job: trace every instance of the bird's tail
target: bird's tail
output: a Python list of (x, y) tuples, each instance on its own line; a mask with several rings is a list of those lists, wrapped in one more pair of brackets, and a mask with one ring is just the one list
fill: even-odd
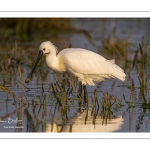
[(110, 75), (111, 73), (111, 77), (116, 78), (124, 82), (125, 80), (126, 75), (122, 69), (117, 65), (115, 64), (115, 60), (114, 59), (112, 60), (108, 60), (106, 61), (110, 62), (111, 66), (110, 68), (112, 68), (111, 71)]
[(113, 70), (112, 77), (115, 78), (116, 78), (124, 82), (125, 80), (126, 75), (122, 69), (118, 66), (116, 64), (112, 64), (113, 66)]

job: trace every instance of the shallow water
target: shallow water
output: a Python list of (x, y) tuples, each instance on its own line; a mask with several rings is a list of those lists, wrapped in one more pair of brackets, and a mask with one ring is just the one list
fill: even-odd
[[(21, 106), (16, 99), (17, 104), (14, 103), (14, 98), (1, 90), (0, 91), (0, 132), (150, 132), (150, 106), (142, 106), (144, 97), (148, 104), (150, 96), (149, 93), (149, 76), (147, 73), (147, 89), (142, 93), (141, 93), (137, 70), (134, 68), (126, 78), (124, 83), (114, 79), (107, 80), (101, 83), (102, 84), (97, 83), (96, 87), (87, 86), (88, 98), (89, 96), (88, 109), (83, 105), (81, 108), (76, 100), (68, 102), (67, 112), (67, 116), (63, 114), (59, 105), (51, 92), (51, 83), (60, 82), (63, 76), (54, 72), (47, 67), (45, 63), (41, 66), (37, 67), (30, 83), (26, 84), (24, 83), (25, 79), (31, 68), (27, 66), (27, 62), (21, 65), (22, 78), (22, 82), (27, 88), (24, 87), (26, 98), (24, 95), (18, 72), (16, 70), (12, 76), (5, 74), (5, 81), (0, 78), (0, 85), (5, 85), (10, 91), (15, 93), (19, 97), (23, 97), (24, 100), (28, 99), (30, 105)], [(96, 52), (101, 52), (102, 40), (110, 35), (112, 30), (116, 27), (115, 38), (125, 39), (129, 36), (128, 40), (132, 43), (132, 50), (134, 51), (143, 38), (143, 36), (146, 41), (149, 37), (148, 33), (150, 21), (149, 19), (97, 19), (99, 18), (92, 19), (78, 19), (74, 18), (70, 20), (73, 30), (62, 35), (61, 33), (54, 37), (52, 37), (47, 33), (42, 36), (43, 41), (51, 39), (58, 48), (62, 48), (63, 43), (68, 46), (70, 43), (72, 47), (77, 47), (86, 48)], [(112, 107), (111, 111), (104, 111), (100, 106), (100, 102), (105, 91), (112, 95), (116, 96), (124, 106), (116, 110), (115, 106)], [(40, 39), (32, 39), (32, 42), (28, 41), (18, 41), (19, 46), (24, 50), (31, 48), (31, 50), (38, 52), (38, 47), (42, 40)], [(92, 102), (91, 97), (95, 89), (97, 89), (98, 105), (95, 106), (94, 113), (92, 111)], [(85, 34), (82, 30), (87, 30), (93, 40), (91, 41)], [(71, 97), (75, 98), (77, 94), (78, 86), (77, 86)], [(124, 95), (126, 100), (131, 102), (134, 106), (129, 107), (129, 103), (125, 101), (123, 96)], [(43, 105), (35, 105), (35, 101), (38, 102), (41, 100)], [(129, 87), (133, 83), (134, 87), (132, 91)], [(120, 62), (117, 59), (116, 63), (120, 66)], [(5, 46), (10, 45), (5, 42)], [(4, 56), (1, 52), (1, 57)], [(107, 58), (106, 54), (103, 55)], [(36, 57), (32, 58), (35, 60)], [(108, 56), (109, 60), (110, 56)]]

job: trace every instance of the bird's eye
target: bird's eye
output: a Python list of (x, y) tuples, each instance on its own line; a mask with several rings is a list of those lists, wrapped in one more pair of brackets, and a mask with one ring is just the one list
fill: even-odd
[(45, 48), (43, 48), (43, 51), (45, 51)]

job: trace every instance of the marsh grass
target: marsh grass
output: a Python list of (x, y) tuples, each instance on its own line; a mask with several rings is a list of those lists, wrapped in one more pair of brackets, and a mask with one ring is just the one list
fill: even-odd
[[(66, 121), (68, 118), (68, 113), (73, 106), (79, 114), (80, 113), (85, 112), (85, 123), (87, 122), (89, 113), (88, 110), (91, 109), (91, 114), (93, 118), (92, 122), (95, 124), (97, 116), (101, 116), (104, 120), (103, 124), (110, 118), (116, 116), (112, 116), (113, 112), (118, 112), (121, 108), (125, 106), (120, 99), (119, 99), (114, 95), (110, 95), (107, 91), (103, 92), (101, 96), (98, 96), (98, 91), (96, 90), (90, 93), (85, 86), (84, 86), (74, 77), (66, 73), (59, 75), (57, 81), (49, 85), (49, 89), (46, 89), (42, 86), (41, 90), (44, 96), (37, 95), (35, 92), (33, 98), (31, 102), (27, 98), (25, 89), (32, 90), (26, 86), (23, 82), (23, 76), (24, 72), (22, 67), (26, 66), (30, 69), (34, 61), (33, 56), (37, 55), (37, 51), (30, 47), (25, 51), (19, 46), (17, 41), (15, 41), (12, 47), (8, 49), (8, 55), (4, 55), (2, 52), (2, 48), (0, 48), (0, 53), (2, 57), (0, 61), (0, 69), (2, 85), (0, 85), (0, 89), (7, 93), (7, 100), (10, 94), (14, 99), (14, 104), (16, 104), (17, 100), (22, 104), (26, 104), (26, 110), (28, 131), (38, 131), (40, 125), (44, 126), (46, 122), (36, 116), (40, 111), (45, 118), (48, 114), (47, 106), (49, 101), (52, 101), (52, 107), (56, 107), (51, 110), (50, 109), (51, 123), (55, 123), (55, 118), (57, 113), (59, 113), (61, 117), (60, 125), (65, 125)], [(145, 110), (150, 108), (150, 103), (145, 96), (148, 89), (148, 75), (147, 68), (149, 68), (149, 59), (150, 57), (149, 52), (149, 48), (148, 44), (139, 44), (135, 52), (132, 51), (131, 44), (128, 37), (127, 39), (122, 39), (116, 38), (110, 42), (110, 39), (102, 39), (102, 46), (104, 51), (98, 51), (104, 53), (110, 57), (117, 58), (121, 65), (128, 70), (128, 75), (130, 75), (131, 71), (134, 70), (137, 72), (140, 86), (140, 94), (142, 97), (142, 102), (141, 107)], [(5, 84), (9, 84), (12, 82), (14, 74), (19, 77), (18, 85), (21, 85), (21, 88), (23, 95), (20, 99), (16, 93), (11, 92), (8, 88), (5, 87)], [(128, 110), (135, 108), (135, 89), (137, 88), (132, 81), (128, 87), (130, 90), (130, 98), (126, 99), (125, 95), (123, 95), (123, 99), (127, 105)], [(40, 69), (36, 69), (35, 73), (37, 77), (42, 77), (43, 81), (45, 81), (50, 71), (41, 71), (40, 67), (42, 67), (45, 61), (43, 57), (38, 66)], [(87, 31), (83, 31), (85, 35), (92, 44), (96, 46), (93, 42), (92, 38)], [(28, 109), (31, 104), (34, 111), (34, 116), (30, 115)], [(43, 93), (47, 90), (51, 96), (49, 98), (47, 94)], [(36, 115), (35, 109), (40, 107), (38, 112)], [(68, 47), (64, 43), (64, 48)], [(36, 118), (36, 121), (33, 120)], [(8, 100), (7, 103), (8, 106)]]
[(84, 34), (84, 35), (90, 44), (96, 48), (98, 48), (94, 41), (92, 37), (88, 31), (83, 29), (83, 30), (80, 31)]
[(120, 62), (124, 63), (123, 64), (123, 67), (128, 68), (128, 66), (131, 60), (130, 55), (131, 57), (131, 53), (132, 49), (131, 51), (132, 44), (130, 42), (130, 38), (132, 34), (131, 32), (126, 38), (120, 38), (115, 35), (116, 29), (114, 26), (111, 26), (112, 30), (107, 38), (101, 38), (102, 44), (101, 48), (99, 50), (99, 54), (101, 51), (108, 57), (110, 57), (116, 59), (116, 58), (120, 60)]
[(70, 106), (68, 105), (74, 105), (74, 101), (80, 100), (78, 99), (80, 98), (73, 96), (73, 92), (74, 92), (73, 90), (77, 85), (76, 81), (77, 82), (78, 82), (76, 78), (74, 77), (68, 78), (69, 75), (67, 73), (63, 73), (65, 74), (62, 74), (62, 80), (55, 82), (57, 83), (52, 83), (50, 86), (50, 90), (52, 93), (60, 109), (60, 111), (62, 114), (63, 121), (64, 119), (65, 121), (67, 117), (67, 113)]
[(13, 96), (13, 98), (15, 98), (20, 101), (20, 102), (25, 104), (22, 99), (17, 96), (12, 92), (5, 87), (1, 85), (0, 84), (0, 89), (9, 94)]
[(143, 47), (139, 42), (139, 48), (141, 56), (140, 58), (141, 68), (144, 68), (142, 69), (146, 68), (146, 64), (150, 62), (148, 61), (150, 56), (149, 51), (150, 51), (150, 47), (148, 46), (148, 42), (146, 45), (145, 43)]
[(15, 110), (11, 111), (13, 112), (8, 112), (4, 115), (2, 116), (1, 114), (0, 118), (1, 116), (1, 120), (4, 120), (13, 115), (17, 113), (17, 114), (20, 120), (21, 118), (22, 120), (23, 115), (22, 117), (22, 114), (18, 113), (22, 111), (20, 110), (23, 110), (25, 106), (25, 105), (20, 104), (22, 105), (18, 105), (17, 103), (13, 104), (15, 105)]
[[(138, 72), (142, 72), (144, 70), (149, 69), (149, 65), (150, 61), (149, 62), (150, 55), (149, 51), (150, 53), (150, 47), (148, 43), (150, 42), (148, 41), (146, 42), (142, 42), (142, 45), (140, 42), (137, 48), (137, 52), (135, 53), (137, 53), (135, 57), (133, 58), (136, 60), (135, 67)], [(134, 60), (133, 61), (134, 63)]]
[[(100, 110), (101, 107), (103, 111), (107, 111), (107, 110), (111, 111), (112, 108), (115, 108), (116, 111), (122, 107), (125, 106), (120, 102), (122, 101), (118, 100), (116, 96), (112, 96), (108, 94), (108, 92), (103, 93), (102, 97), (100, 100), (97, 96), (97, 90), (94, 90), (90, 100), (89, 95), (85, 86), (81, 87), (83, 86), (77, 81), (79, 85), (78, 87), (79, 89), (77, 94), (75, 91), (73, 91), (72, 92), (73, 87), (69, 86), (67, 89), (66, 83), (65, 85), (67, 79), (69, 78), (64, 78), (62, 82), (59, 83), (57, 82), (53, 84), (51, 84), (52, 92), (60, 107), (62, 112), (67, 116), (67, 111), (69, 107), (69, 103), (73, 104), (74, 106), (74, 103), (71, 103), (74, 101), (78, 103), (78, 106), (75, 108), (78, 108), (78, 112), (82, 113), (82, 111), (87, 111), (91, 106), (91, 113), (93, 116), (93, 121), (94, 123), (97, 115)], [(86, 122), (88, 115), (88, 111), (87, 114), (85, 118), (85, 122)], [(72, 91), (71, 92), (68, 93), (68, 91)], [(73, 94), (73, 93), (75, 93), (74, 97)], [(71, 89), (68, 89), (69, 87)]]
[[(113, 108), (114, 105), (116, 110), (117, 110), (122, 107), (124, 106), (120, 100), (115, 96), (111, 95), (107, 92), (103, 92), (102, 99), (101, 97), (100, 103), (103, 110), (111, 110), (111, 108)], [(97, 98), (97, 93), (98, 92), (94, 91), (94, 96), (96, 100)]]
[(137, 49), (135, 52), (132, 63), (129, 69), (128, 74), (130, 73), (130, 72), (134, 67), (136, 63), (138, 58), (138, 54), (139, 50)]
[[(49, 33), (52, 35), (60, 34), (60, 32), (62, 33), (67, 32), (71, 30), (71, 22), (70, 18), (32, 18), (1, 18), (0, 21), (1, 26), (1, 30), (0, 30), (3, 34), (3, 39), (6, 40), (11, 40), (9, 39), (16, 37), (14, 38), (19, 39), (23, 41), (26, 41), (33, 38), (37, 38), (37, 36), (39, 40), (41, 38), (41, 34), (48, 33)], [(36, 34), (39, 33), (40, 31), (40, 34)]]
[(130, 55), (129, 54), (131, 50), (131, 42), (130, 44), (129, 39), (124, 39), (114, 38), (113, 42), (109, 42), (112, 41), (108, 38), (109, 39), (102, 40), (102, 42), (103, 52), (107, 54), (108, 55), (109, 55), (114, 58), (118, 58), (117, 57), (121, 59), (123, 61), (129, 62), (127, 61), (131, 60), (129, 58)]

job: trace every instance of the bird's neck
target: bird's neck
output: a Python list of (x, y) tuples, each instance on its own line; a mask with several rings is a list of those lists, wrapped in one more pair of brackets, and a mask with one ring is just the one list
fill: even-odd
[(49, 54), (46, 56), (46, 62), (49, 67), (53, 70), (55, 71), (62, 72), (66, 71), (64, 64), (61, 57), (58, 55), (60, 54), (56, 55), (56, 53), (52, 54), (53, 53)]

